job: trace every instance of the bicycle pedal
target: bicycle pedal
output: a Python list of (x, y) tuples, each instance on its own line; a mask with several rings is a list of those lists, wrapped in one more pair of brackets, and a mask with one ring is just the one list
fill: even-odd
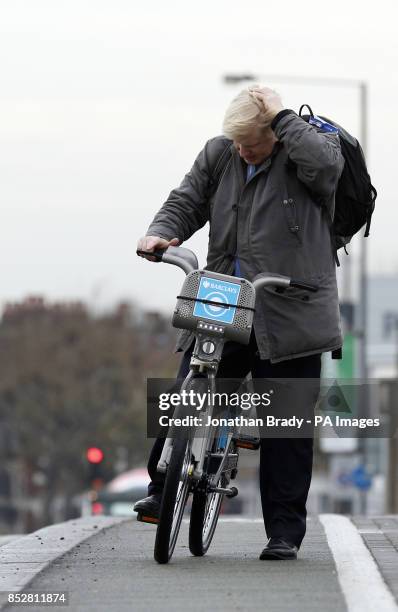
[(260, 438), (259, 438), (252, 436), (244, 435), (240, 434), (239, 437), (235, 438), (235, 442), (237, 447), (252, 450), (257, 450), (260, 446)]
[(227, 488), (229, 487), (210, 487), (210, 492), (218, 493), (224, 495), (228, 498), (232, 498), (237, 496), (238, 494), (238, 489), (235, 487)]
[(236, 487), (231, 487), (229, 490), (229, 494), (228, 492), (226, 496), (229, 500), (230, 499), (237, 496), (238, 494), (238, 489)]
[(143, 514), (139, 513), (137, 513), (137, 521), (153, 524), (158, 524), (159, 522), (159, 518)]

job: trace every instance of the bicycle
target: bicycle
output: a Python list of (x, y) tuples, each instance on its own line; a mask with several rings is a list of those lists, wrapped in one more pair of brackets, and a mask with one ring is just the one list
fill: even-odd
[[(237, 488), (228, 485), (237, 476), (239, 448), (259, 448), (260, 440), (251, 436), (244, 436), (231, 427), (210, 426), (206, 427), (192, 427), (183, 436), (173, 424), (169, 430), (157, 468), (159, 472), (166, 474), (158, 521), (142, 515), (137, 516), (138, 520), (158, 523), (153, 556), (159, 564), (168, 563), (174, 551), (188, 497), (193, 493), (189, 531), (189, 549), (194, 556), (202, 556), (207, 552), (214, 536), (224, 496), (230, 499), (238, 494)], [(195, 342), (188, 373), (179, 391), (198, 390), (203, 383), (213, 398), (216, 390), (216, 376), (225, 341), (234, 341), (243, 344), (249, 344), (252, 328), (256, 294), (262, 288), (271, 285), (282, 290), (290, 286), (316, 291), (317, 287), (301, 281), (274, 274), (259, 274), (252, 283), (242, 278), (199, 269), (196, 255), (186, 248), (169, 246), (166, 250), (137, 251), (138, 255), (151, 257), (158, 261), (178, 266), (187, 274), (173, 314), (172, 325), (177, 328), (189, 330), (194, 333)], [(201, 411), (206, 422), (213, 417), (214, 404), (209, 400)], [(175, 419), (188, 413), (178, 406), (174, 414)]]

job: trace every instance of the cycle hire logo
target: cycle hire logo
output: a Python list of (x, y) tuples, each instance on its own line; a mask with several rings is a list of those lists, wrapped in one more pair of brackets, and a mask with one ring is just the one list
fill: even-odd
[(241, 285), (237, 283), (226, 282), (206, 277), (202, 277), (199, 287), (196, 298), (207, 300), (214, 302), (220, 303), (220, 307), (214, 304), (204, 304), (200, 302), (196, 302), (193, 313), (194, 316), (224, 323), (232, 324), (236, 310), (234, 307), (223, 307), (223, 304), (228, 304), (237, 305), (240, 292)]

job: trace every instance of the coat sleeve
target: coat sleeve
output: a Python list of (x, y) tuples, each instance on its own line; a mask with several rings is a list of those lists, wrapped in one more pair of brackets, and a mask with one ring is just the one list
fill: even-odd
[(275, 135), (283, 144), (289, 157), (297, 165), (297, 176), (310, 190), (313, 194), (326, 201), (332, 197), (335, 191), (344, 166), (344, 159), (342, 155), (338, 134), (324, 132), (306, 122), (292, 111), (287, 114), (283, 114), (273, 127)]
[(190, 171), (186, 174), (179, 187), (172, 190), (166, 201), (154, 218), (147, 231), (147, 235), (159, 236), (168, 240), (177, 237), (181, 243), (187, 240), (209, 220), (209, 208), (208, 203), (212, 185), (212, 169), (225, 145), (222, 138), (218, 137), (208, 141), (197, 157)]

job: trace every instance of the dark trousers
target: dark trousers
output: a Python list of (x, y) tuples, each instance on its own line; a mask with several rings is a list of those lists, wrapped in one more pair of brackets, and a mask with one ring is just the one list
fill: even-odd
[[(260, 456), (260, 491), (265, 528), (267, 537), (281, 537), (288, 540), (299, 548), (306, 531), (306, 503), (312, 475), (313, 451), (313, 437), (299, 438), (265, 437), (261, 439)], [(289, 360), (274, 364), (269, 361), (260, 359), (253, 334), (250, 343), (247, 347), (230, 341), (225, 344), (218, 372), (216, 377), (243, 380), (250, 371), (253, 379), (280, 378), (302, 378), (319, 379), (321, 368), (321, 354)], [(148, 490), (149, 495), (163, 492), (164, 475), (157, 471), (157, 466), (165, 440), (159, 437), (155, 442), (151, 452), (148, 464), (148, 470), (151, 480)], [(187, 375), (193, 346), (183, 356), (177, 377), (182, 380)], [(307, 416), (316, 405), (308, 407)]]

